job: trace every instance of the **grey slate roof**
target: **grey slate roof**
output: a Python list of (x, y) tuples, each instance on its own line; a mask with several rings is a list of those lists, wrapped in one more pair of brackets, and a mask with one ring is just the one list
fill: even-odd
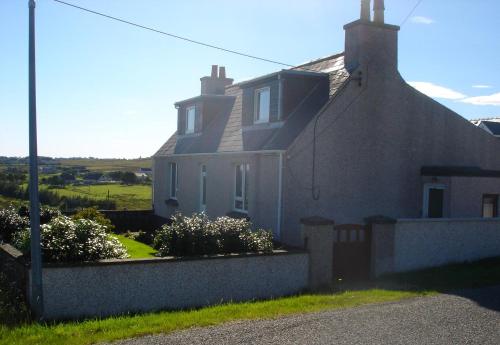
[(500, 136), (500, 122), (494, 121), (490, 121), (484, 120), (480, 122), (490, 130), (493, 135), (496, 135)]
[[(319, 90), (312, 90), (306, 99), (291, 113), (286, 121), (281, 124), (271, 123), (248, 130), (242, 127), (242, 103), (243, 91), (241, 86), (252, 82), (252, 80), (226, 87), (225, 96), (233, 96), (232, 101), (229, 101), (227, 106), (201, 134), (178, 136), (175, 132), (162, 147), (158, 150), (154, 156), (166, 156), (176, 154), (213, 153), (270, 150), (285, 150), (301, 132), (308, 123), (327, 101)], [(303, 74), (312, 74), (316, 72), (328, 74), (330, 85), (329, 95), (333, 96), (349, 76), (344, 67), (343, 53), (309, 62), (294, 68), (289, 72), (306, 72)]]

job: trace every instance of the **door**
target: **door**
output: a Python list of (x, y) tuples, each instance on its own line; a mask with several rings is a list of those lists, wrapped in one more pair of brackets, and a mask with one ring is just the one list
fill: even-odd
[(429, 191), (428, 215), (429, 218), (442, 218), (443, 216), (444, 189), (442, 189), (430, 188)]
[(365, 280), (370, 278), (371, 255), (371, 230), (369, 226), (353, 224), (335, 225), (334, 232), (333, 261), (333, 278), (335, 282), (340, 279), (350, 281), (356, 281)]

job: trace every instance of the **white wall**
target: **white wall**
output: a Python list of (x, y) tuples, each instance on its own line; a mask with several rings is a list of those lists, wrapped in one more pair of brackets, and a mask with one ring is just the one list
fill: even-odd
[(44, 309), (45, 319), (70, 319), (86, 317), (100, 317), (131, 312), (144, 312), (169, 309), (191, 308), (228, 302), (271, 298), (298, 293), (308, 286), (308, 254), (301, 252), (291, 253), (277, 250), (273, 255), (238, 255), (214, 258), (194, 259), (174, 259), (162, 258), (150, 260), (116, 260), (85, 264), (47, 266), (43, 268)]
[(473, 219), (400, 219), (394, 224), (374, 224), (372, 238), (372, 256), (373, 272), (375, 276), (387, 273), (402, 272), (440, 266), (448, 264), (479, 260), (481, 259), (500, 256), (500, 219), (471, 218)]

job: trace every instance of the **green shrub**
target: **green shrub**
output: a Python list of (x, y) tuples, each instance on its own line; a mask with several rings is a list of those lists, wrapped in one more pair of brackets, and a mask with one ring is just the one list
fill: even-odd
[(10, 326), (10, 327), (29, 322), (29, 310), (24, 300), (22, 292), (16, 284), (9, 280), (7, 276), (2, 272), (0, 272), (0, 325), (5, 326)]
[(108, 218), (94, 207), (89, 207), (91, 208), (85, 208), (77, 212), (72, 218), (76, 220), (81, 219), (85, 219), (92, 220), (103, 226), (105, 226), (108, 230), (109, 231), (113, 231), (115, 227), (114, 226)]
[[(74, 220), (68, 217), (61, 216), (53, 219), (50, 223), (41, 226), (41, 244), (43, 257), (44, 261), (60, 262), (83, 261), (95, 261), (103, 259), (120, 258), (127, 258), (127, 253), (126, 248), (115, 238), (108, 234), (106, 227), (91, 220), (82, 219)], [(23, 252), (24, 254), (29, 255), (30, 249), (30, 231), (27, 228), (16, 233), (13, 238), (13, 245)]]
[(12, 206), (8, 206), (10, 207), (4, 209), (0, 209), (0, 234), (4, 242), (10, 242), (12, 238), (13, 234), (25, 228), (29, 227), (29, 218), (20, 216), (17, 209)]
[(169, 225), (165, 225), (157, 231), (153, 241), (153, 245), (158, 251), (161, 256), (184, 256), (207, 255), (226, 253), (255, 252), (270, 252), (273, 248), (271, 232), (260, 230), (253, 232), (251, 230), (251, 223), (244, 219), (235, 219), (227, 217), (222, 217), (218, 218), (214, 221), (210, 221), (206, 215), (202, 214), (195, 214), (189, 218), (176, 213), (172, 218), (172, 223)]
[[(54, 218), (58, 217), (62, 215), (60, 211), (58, 209), (51, 207), (45, 206), (41, 206), (40, 209), (40, 224), (45, 224), (49, 222)], [(30, 214), (30, 210), (28, 205), (24, 205), (20, 207), (18, 212), (20, 216), (29, 218)]]

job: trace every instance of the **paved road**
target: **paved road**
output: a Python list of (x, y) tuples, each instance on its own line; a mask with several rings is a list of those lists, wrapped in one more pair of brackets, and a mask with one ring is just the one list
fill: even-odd
[(451, 294), (407, 300), (400, 302), (294, 316), (273, 320), (251, 321), (236, 322), (214, 327), (193, 329), (165, 335), (150, 336), (123, 341), (115, 344), (126, 345), (227, 344), (366, 344), (374, 345), (379, 344), (485, 344), (500, 345), (500, 287), (495, 287), (460, 291), (455, 294)]

